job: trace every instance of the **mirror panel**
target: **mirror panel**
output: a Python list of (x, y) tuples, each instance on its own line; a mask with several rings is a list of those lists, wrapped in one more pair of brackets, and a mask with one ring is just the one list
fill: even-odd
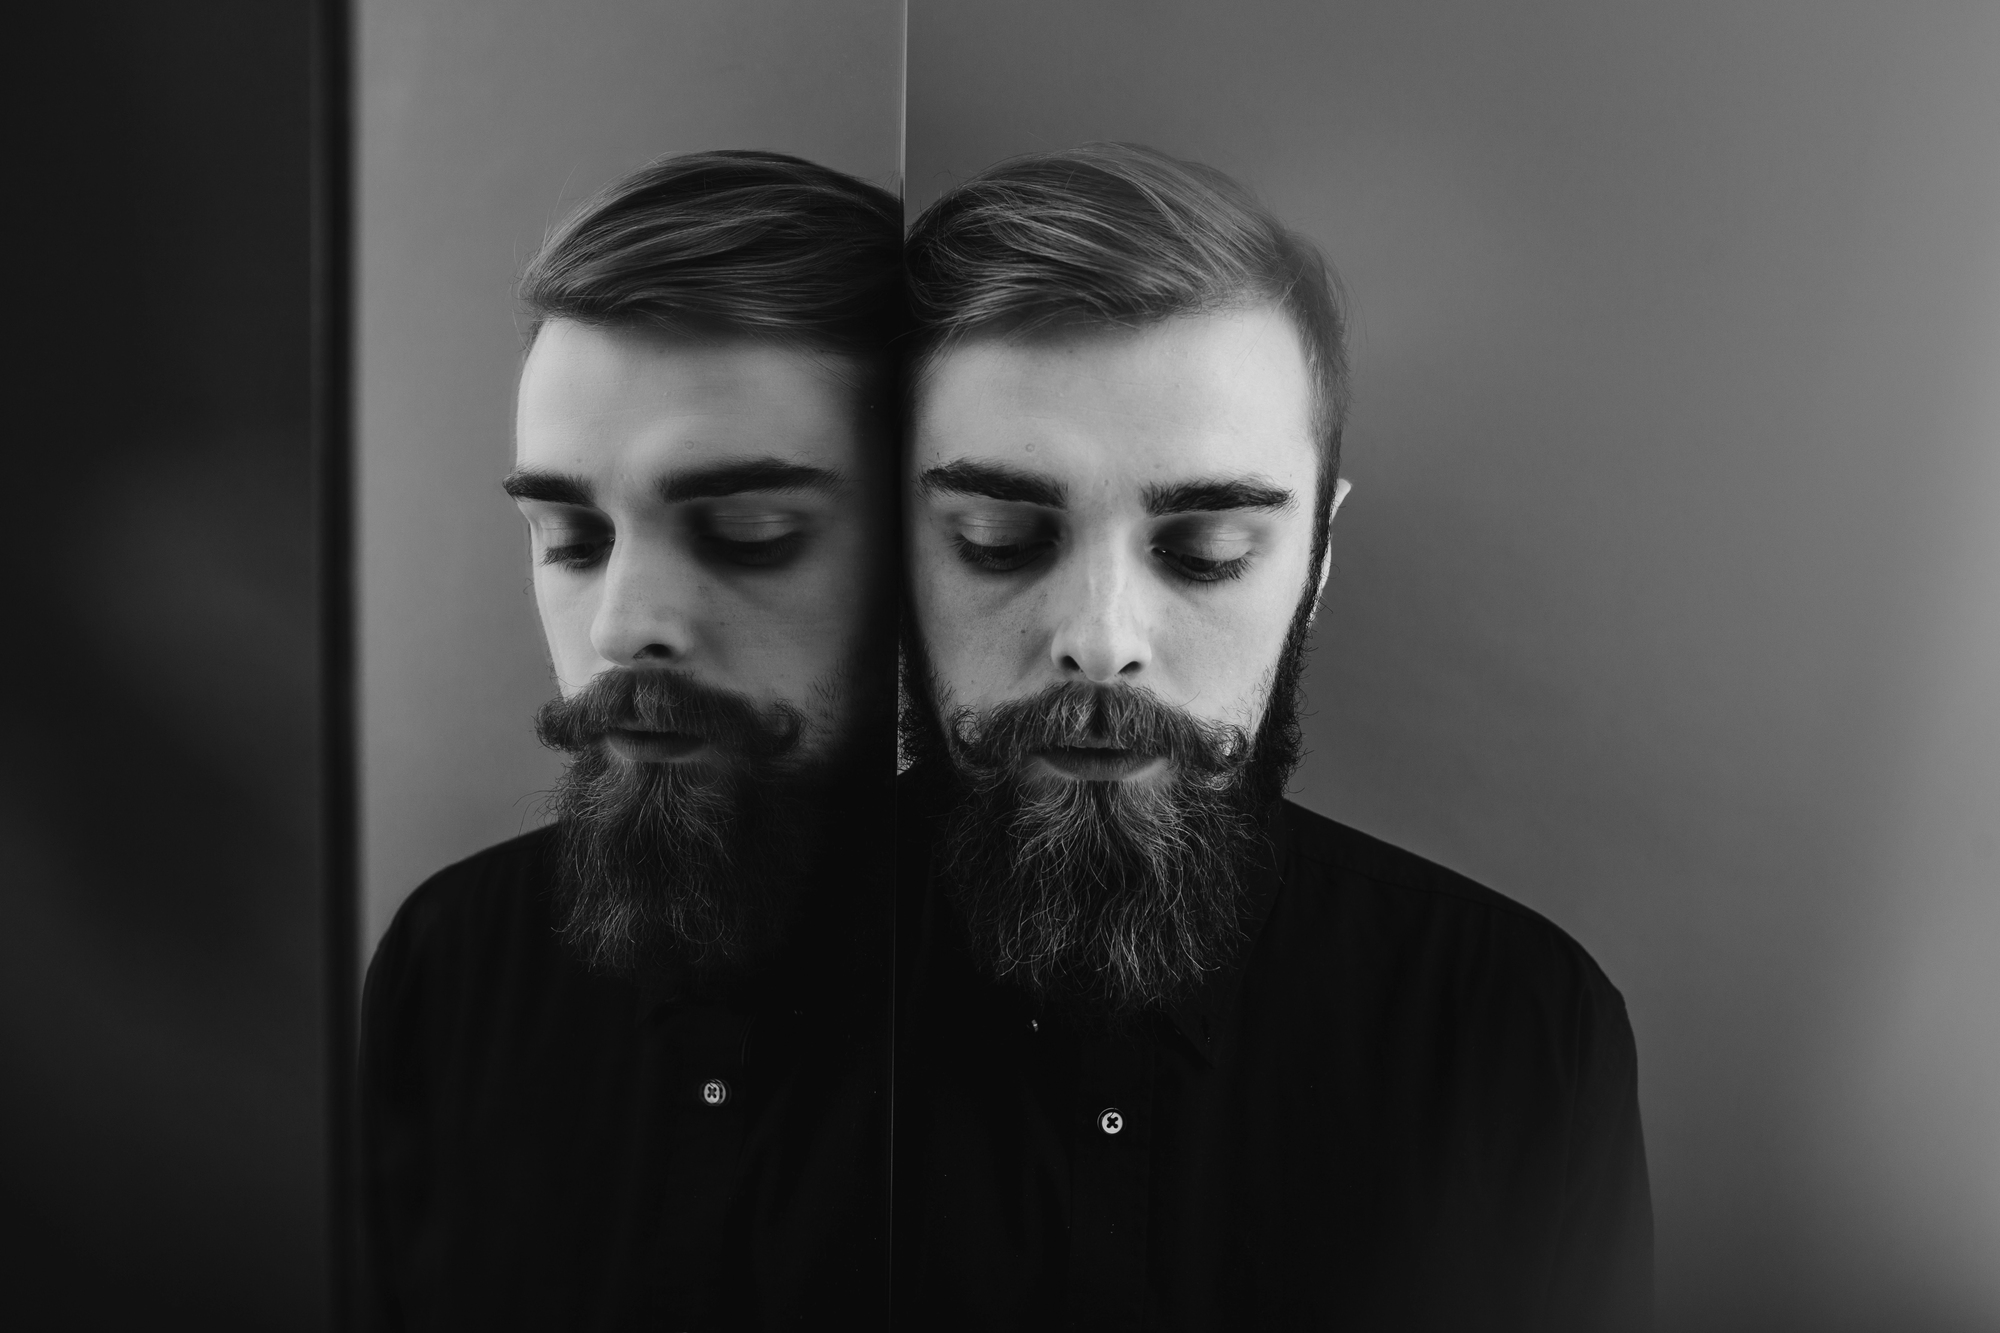
[(359, 0), (357, 413), (364, 963), (405, 895), (436, 869), (536, 825), (560, 762), (536, 742), (529, 722), (551, 691), (548, 663), (531, 597), (521, 520), (498, 486), (512, 462), (512, 416), (523, 338), (514, 284), (548, 228), (601, 186), (661, 155), (715, 148), (764, 148), (793, 154), (891, 187), (899, 176), (902, 36), (901, 0), (690, 0), (407, 4)]

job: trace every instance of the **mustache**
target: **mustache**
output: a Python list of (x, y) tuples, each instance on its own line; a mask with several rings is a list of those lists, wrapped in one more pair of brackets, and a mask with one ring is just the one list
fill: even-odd
[(574, 696), (549, 700), (536, 714), (535, 733), (545, 746), (573, 753), (593, 750), (613, 731), (671, 732), (698, 737), (721, 750), (752, 759), (779, 760), (796, 748), (806, 722), (797, 709), (784, 701), (761, 707), (743, 695), (699, 682), (681, 673), (667, 670), (622, 668), (600, 674)]
[(1038, 751), (1062, 748), (1101, 747), (1161, 756), (1171, 761), (1185, 778), (1223, 778), (1236, 772), (1250, 756), (1250, 737), (1241, 727), (1198, 719), (1186, 710), (1165, 702), (1147, 688), (1126, 686), (1107, 688), (1078, 681), (1058, 683), (1026, 698), (998, 705), (984, 714), (959, 707), (945, 723), (958, 762), (977, 778), (989, 770), (1014, 769)]

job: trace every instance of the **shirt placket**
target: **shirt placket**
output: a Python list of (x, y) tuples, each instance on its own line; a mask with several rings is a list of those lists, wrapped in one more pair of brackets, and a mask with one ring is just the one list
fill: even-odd
[[(744, 1063), (753, 1021), (747, 1015), (699, 1008), (662, 1015), (657, 1038), (664, 1046), (657, 1132), (666, 1161), (659, 1175), (650, 1304), (655, 1309), (708, 1319), (716, 1310), (722, 1227), (742, 1167), (741, 1154), (760, 1095)], [(687, 1262), (692, 1255), (709, 1256), (704, 1262)]]
[(1094, 1036), (1081, 1042), (1077, 1100), (1072, 1104), (1073, 1140), (1068, 1316), (1074, 1328), (1134, 1330), (1140, 1326), (1145, 1304), (1154, 1049), (1150, 1041)]

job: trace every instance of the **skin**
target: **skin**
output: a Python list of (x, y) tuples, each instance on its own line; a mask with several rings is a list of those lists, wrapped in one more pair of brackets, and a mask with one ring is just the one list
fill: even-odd
[[(1308, 578), (1319, 458), (1311, 437), (1309, 369), (1295, 328), (1279, 310), (1259, 308), (1179, 318), (1136, 330), (1087, 330), (1029, 341), (975, 340), (943, 354), (919, 388), (907, 484), (915, 612), (946, 714), (963, 705), (981, 713), (1059, 682), (1084, 681), (1103, 687), (1142, 686), (1200, 719), (1254, 730), (1263, 714), (1279, 653)], [(1074, 778), (1141, 779), (1160, 770), (1159, 760), (1121, 755), (1094, 765), (1067, 754), (1043, 756), (1051, 771)]]
[[(803, 753), (828, 749), (853, 708), (851, 667), (862, 647), (877, 509), (864, 478), (871, 447), (849, 383), (858, 368), (831, 355), (746, 341), (707, 344), (556, 319), (541, 329), (523, 367), (517, 405), (517, 466), (505, 483), (530, 527), (536, 600), (559, 688), (569, 698), (602, 673), (620, 669), (671, 670), (765, 706), (784, 700), (804, 714)], [(662, 734), (618, 733), (611, 745), (628, 758), (660, 762), (700, 757)]]

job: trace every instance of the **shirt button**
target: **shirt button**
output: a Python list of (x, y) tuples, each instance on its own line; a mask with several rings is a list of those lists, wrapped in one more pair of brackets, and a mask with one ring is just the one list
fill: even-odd
[(701, 1098), (709, 1106), (721, 1106), (727, 1102), (731, 1094), (730, 1086), (722, 1079), (711, 1079), (703, 1084), (701, 1090)]
[(1097, 1122), (1099, 1127), (1105, 1135), (1115, 1135), (1121, 1132), (1125, 1123), (1122, 1112), (1115, 1108), (1107, 1108), (1100, 1113)]

